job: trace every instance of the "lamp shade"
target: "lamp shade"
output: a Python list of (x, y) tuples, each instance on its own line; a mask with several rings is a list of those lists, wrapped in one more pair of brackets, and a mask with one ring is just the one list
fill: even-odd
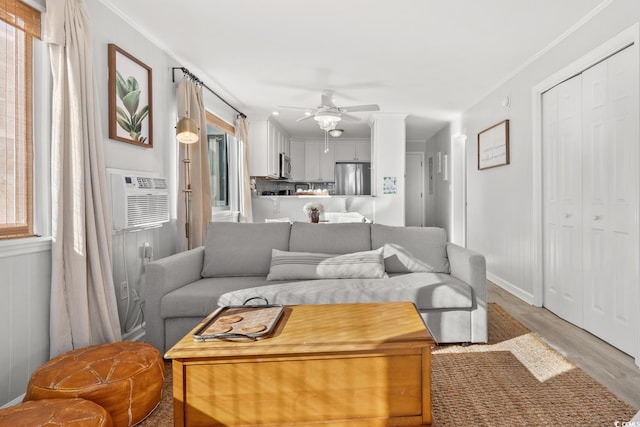
[(342, 135), (344, 131), (343, 129), (339, 129), (335, 128), (337, 129), (332, 129), (327, 132), (333, 137), (338, 137)]
[(176, 136), (177, 140), (181, 143), (188, 144), (196, 143), (199, 139), (198, 132), (198, 126), (196, 121), (188, 117), (182, 117), (178, 122), (176, 126)]

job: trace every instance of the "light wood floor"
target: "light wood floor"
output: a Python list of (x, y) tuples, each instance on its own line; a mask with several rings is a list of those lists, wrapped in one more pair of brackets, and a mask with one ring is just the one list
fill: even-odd
[(637, 409), (640, 409), (640, 368), (636, 366), (632, 357), (620, 351), (593, 335), (560, 318), (546, 309), (535, 307), (526, 303), (494, 284), (490, 283), (489, 288), (489, 301), (497, 303), (530, 330), (536, 333), (551, 346), (584, 371), (619, 397)]

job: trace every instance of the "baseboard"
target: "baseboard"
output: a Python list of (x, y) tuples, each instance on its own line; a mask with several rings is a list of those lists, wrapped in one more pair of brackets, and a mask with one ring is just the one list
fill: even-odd
[(8, 402), (0, 408), (1, 409), (3, 409), (12, 406), (22, 403), (23, 400), (26, 394), (27, 393), (24, 393), (22, 394), (11, 401)]
[(121, 337), (123, 341), (142, 341), (145, 336), (145, 331), (144, 327), (145, 325), (144, 323), (142, 324), (137, 326), (132, 330), (124, 334), (123, 333)]
[(487, 279), (508, 292), (527, 303), (534, 306), (534, 296), (531, 294), (524, 291), (518, 287), (494, 274), (487, 271)]

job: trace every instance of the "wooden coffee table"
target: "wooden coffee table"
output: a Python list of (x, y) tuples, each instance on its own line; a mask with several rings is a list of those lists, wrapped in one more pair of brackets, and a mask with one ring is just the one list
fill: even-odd
[(270, 337), (259, 341), (237, 342), (218, 341), (194, 342), (191, 332), (166, 353), (165, 357), (173, 360), (173, 393), (176, 426), (231, 426), (301, 424), (306, 425), (359, 426), (429, 425), (431, 421), (431, 347), (435, 345), (414, 305), (407, 302), (392, 303), (333, 304), (288, 306)]

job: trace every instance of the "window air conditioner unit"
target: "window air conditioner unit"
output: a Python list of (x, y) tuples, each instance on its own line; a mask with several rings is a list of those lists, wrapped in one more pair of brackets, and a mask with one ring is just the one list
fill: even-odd
[(112, 173), (111, 178), (112, 200), (112, 221), (114, 230), (122, 230), (132, 228), (139, 228), (152, 226), (167, 222), (170, 218), (169, 209), (169, 197), (168, 180), (162, 177), (142, 176)]

